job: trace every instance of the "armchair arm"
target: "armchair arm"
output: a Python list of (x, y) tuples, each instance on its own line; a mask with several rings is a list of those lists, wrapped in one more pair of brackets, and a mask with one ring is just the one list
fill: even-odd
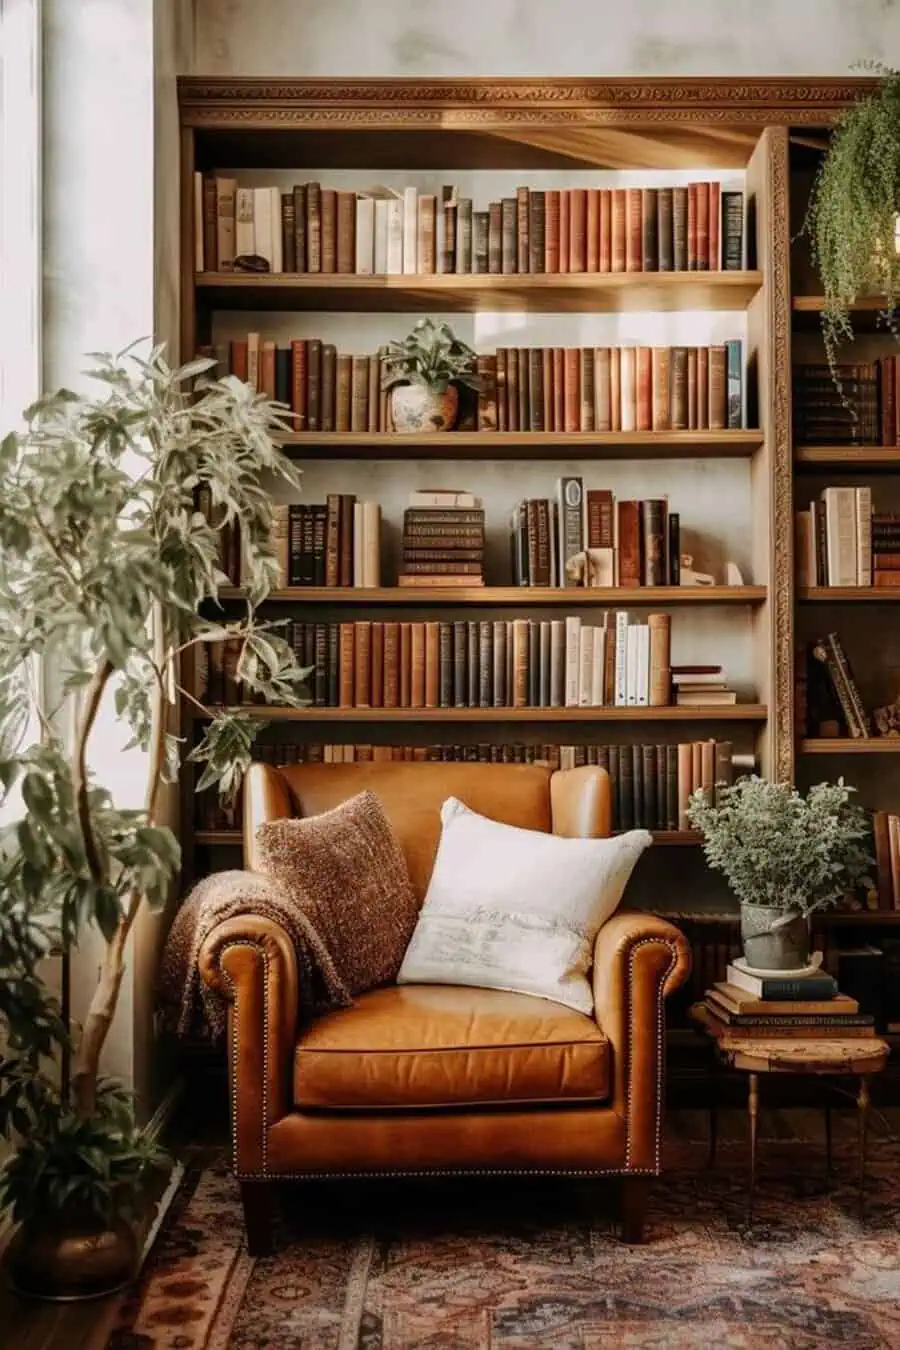
[(199, 963), (202, 979), (229, 1001), (228, 1045), (234, 1163), (238, 1175), (262, 1175), (267, 1171), (267, 1137), (269, 1127), (290, 1110), (291, 1069), (296, 1036), (299, 992), (297, 961), (293, 945), (285, 930), (268, 918), (246, 914), (222, 921), (209, 933), (200, 950)]
[(595, 1016), (611, 1044), (613, 1063), (613, 1106), (626, 1122), (626, 1170), (659, 1172), (660, 1160), (665, 1044), (664, 999), (682, 984), (691, 969), (690, 949), (682, 933), (668, 922), (648, 914), (625, 912), (615, 915), (599, 932), (595, 947), (593, 975)]

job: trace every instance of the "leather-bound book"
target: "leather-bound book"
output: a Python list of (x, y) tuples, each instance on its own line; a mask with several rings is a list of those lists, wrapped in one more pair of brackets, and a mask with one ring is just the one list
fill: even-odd
[(564, 370), (563, 377), (564, 399), (564, 428), (566, 432), (575, 432), (580, 430), (580, 348), (565, 348), (564, 353)]
[(325, 274), (333, 274), (336, 270), (337, 246), (337, 191), (330, 188), (320, 188), (321, 214), (321, 272)]
[(478, 621), (469, 620), (465, 623), (466, 635), (466, 706), (472, 708), (478, 707), (480, 702), (480, 661), (479, 628)]
[(687, 832), (690, 828), (687, 811), (689, 798), (693, 790), (693, 759), (691, 743), (679, 743), (677, 747), (677, 822), (676, 829)]
[(689, 183), (687, 189), (687, 270), (692, 271), (698, 270), (697, 248), (698, 201), (698, 183)]
[(610, 397), (611, 431), (621, 431), (621, 348), (612, 346), (609, 350), (610, 354)]
[(670, 349), (666, 347), (653, 348), (651, 364), (652, 398), (652, 431), (665, 431), (670, 429), (671, 423), (670, 396)]
[(643, 268), (642, 190), (638, 188), (627, 188), (626, 193), (626, 272), (641, 272)]
[(326, 653), (326, 706), (335, 707), (339, 706), (340, 678), (341, 673), (340, 650), (340, 624), (331, 622), (325, 625)]
[(516, 219), (517, 202), (515, 198), (502, 198), (501, 203), (501, 272), (505, 274), (513, 274), (517, 272), (516, 243), (517, 224)]
[(614, 544), (614, 500), (612, 492), (606, 489), (589, 489), (586, 493), (586, 520), (587, 536), (586, 543), (588, 548), (612, 548)]
[(636, 828), (646, 828), (646, 808), (645, 789), (643, 773), (643, 756), (641, 744), (635, 743), (630, 746), (632, 766), (632, 783), (633, 823)]
[(291, 351), (289, 347), (277, 347), (275, 351), (275, 396), (277, 401), (290, 407), (292, 398), (291, 383), (292, 376), (291, 367)]
[(625, 831), (633, 829), (635, 825), (634, 812), (634, 763), (630, 746), (620, 746), (619, 752), (617, 792), (618, 802), (618, 829)]
[(598, 270), (602, 273), (609, 273), (612, 269), (612, 193), (610, 189), (599, 189), (598, 231)]
[(424, 707), (435, 708), (439, 706), (441, 688), (440, 673), (440, 659), (441, 655), (440, 634), (441, 624), (437, 621), (427, 621), (424, 625), (425, 638), (424, 657)]
[(487, 274), (489, 270), (489, 240), (490, 222), (489, 211), (473, 211), (473, 274)]
[(275, 382), (275, 360), (276, 346), (274, 340), (268, 339), (262, 342), (260, 346), (260, 372), (259, 391), (272, 401), (276, 397)]
[(370, 640), (370, 702), (372, 707), (381, 707), (385, 705), (385, 625), (383, 621), (373, 621), (371, 625)]
[(553, 375), (553, 349), (545, 347), (540, 349), (542, 356), (543, 421), (544, 431), (553, 432), (557, 430), (554, 415)]
[(498, 431), (497, 354), (478, 354), (476, 362), (476, 371), (482, 381), (482, 387), (477, 396), (477, 430), (482, 431)]
[(636, 353), (634, 347), (623, 347), (619, 349), (620, 369), (620, 407), (621, 429), (624, 433), (636, 430), (637, 402), (636, 371)]
[(552, 631), (550, 621), (541, 620), (538, 625), (539, 682), (538, 701), (538, 706), (546, 708), (551, 706), (551, 635)]
[(680, 585), (680, 515), (676, 512), (669, 512), (668, 520), (667, 561), (668, 569), (668, 584), (675, 585)]
[(442, 260), (441, 271), (445, 274), (453, 274), (456, 270), (457, 217), (458, 205), (456, 199), (443, 201), (443, 223), (441, 256)]
[(709, 235), (709, 183), (699, 181), (696, 185), (696, 243), (695, 247), (696, 261), (696, 271), (709, 271), (710, 240)]
[(340, 583), (341, 550), (340, 537), (340, 495), (331, 493), (326, 497), (326, 546), (325, 569), (325, 585), (329, 587), (337, 587)]
[(237, 184), (235, 179), (216, 175), (214, 180), (216, 207), (216, 246), (214, 252), (217, 262), (217, 271), (233, 271), (236, 245), (236, 206)]
[(321, 390), (321, 357), (322, 343), (320, 339), (310, 338), (306, 342), (307, 364), (307, 429), (311, 431), (321, 431), (320, 412)]
[(660, 271), (669, 272), (674, 271), (673, 236), (673, 188), (664, 187), (657, 190), (657, 230), (658, 266)]
[(349, 708), (354, 706), (355, 684), (354, 668), (355, 656), (355, 625), (351, 622), (344, 622), (339, 625), (339, 707)]
[(565, 353), (563, 348), (553, 347), (551, 354), (553, 411), (553, 430), (559, 432), (566, 430), (565, 419)]
[(328, 625), (321, 623), (316, 623), (314, 627), (314, 670), (312, 678), (312, 692), (315, 706), (328, 706)]
[(454, 681), (453, 635), (453, 624), (448, 621), (442, 621), (438, 624), (439, 632), (438, 637), (439, 649), (439, 676), (438, 705), (443, 708), (453, 707)]
[(506, 429), (510, 431), (519, 431), (524, 430), (519, 421), (519, 405), (518, 350), (514, 348), (506, 348)]
[(590, 347), (580, 348), (580, 406), (579, 429), (583, 431), (594, 431), (594, 349)]
[(671, 401), (671, 424), (673, 430), (687, 430), (687, 415), (688, 411), (687, 398), (687, 347), (672, 347), (670, 353)]
[(333, 432), (335, 427), (336, 369), (337, 355), (336, 348), (333, 344), (323, 343), (321, 355), (321, 382), (320, 427), (323, 432)]
[(525, 542), (522, 573), (524, 583), (530, 586), (537, 584), (537, 559), (538, 503), (537, 499), (528, 499), (523, 503), (525, 524)]
[(502, 206), (500, 201), (494, 201), (489, 203), (488, 242), (488, 273), (493, 274), (500, 274), (502, 270)]
[(539, 623), (525, 620), (527, 629), (527, 652), (526, 656), (527, 670), (527, 706), (534, 707), (540, 707), (540, 674)]
[(212, 174), (204, 174), (202, 182), (203, 230), (203, 271), (214, 272), (218, 270), (218, 255), (217, 251), (218, 231), (218, 211), (216, 177)]
[[(368, 372), (367, 407), (367, 430), (371, 433), (376, 433), (381, 429), (379, 424), (380, 412), (380, 359), (377, 353), (369, 357)], [(352, 389), (352, 362), (351, 364), (351, 391)]]
[(304, 273), (308, 271), (307, 256), (308, 217), (307, 212), (307, 184), (299, 184), (294, 186), (292, 191), (293, 201), (294, 242), (293, 257), (297, 273)]
[(540, 432), (546, 429), (544, 418), (544, 373), (543, 348), (531, 348), (527, 349), (529, 357), (529, 396), (528, 429), (533, 432)]
[(667, 829), (667, 746), (657, 744), (654, 748), (654, 764), (656, 780), (655, 809), (655, 828), (662, 831)]
[(528, 229), (529, 233), (528, 246), (529, 272), (542, 274), (545, 270), (545, 195), (543, 191), (531, 189), (529, 196)]
[(558, 269), (560, 274), (567, 274), (570, 270), (570, 255), (569, 251), (571, 210), (571, 194), (569, 189), (561, 189), (559, 205), (559, 262)]
[(259, 362), (260, 354), (260, 333), (250, 332), (247, 336), (247, 382), (255, 392), (260, 392), (261, 387), (260, 382)]
[[(399, 660), (400, 656), (400, 623), (392, 621), (383, 623), (383, 707), (388, 708), (397, 708), (400, 704)], [(375, 646), (375, 633), (373, 627), (373, 653)]]
[(642, 240), (642, 258), (644, 271), (659, 271), (658, 194), (656, 188), (642, 188), (641, 193)]
[(353, 356), (351, 363), (351, 430), (364, 432), (368, 430), (368, 410), (369, 356)]
[(530, 240), (529, 233), (530, 216), (529, 193), (528, 187), (518, 187), (516, 191), (517, 211), (517, 272), (521, 274), (529, 273)]
[(697, 429), (709, 428), (709, 348), (705, 346), (697, 347)]
[(698, 368), (697, 353), (697, 347), (689, 347), (687, 351), (687, 425), (689, 430), (697, 429), (698, 424), (697, 419), (698, 405), (697, 372)]
[(512, 642), (512, 707), (523, 708), (529, 706), (529, 623), (527, 619), (516, 619), (511, 622)]
[(665, 829), (669, 831), (676, 831), (679, 827), (679, 808), (678, 775), (679, 756), (678, 745), (669, 744), (659, 749), (664, 749), (665, 781), (664, 813)]
[(713, 181), (708, 184), (708, 270), (721, 270), (720, 243), (721, 227), (721, 184), (717, 181)]
[(691, 774), (692, 790), (699, 788), (701, 784), (702, 762), (702, 744), (698, 740), (691, 743)]
[(550, 624), (551, 629), (550, 650), (550, 706), (555, 708), (565, 706), (566, 637), (566, 625), (564, 620), (552, 620)]
[(507, 348), (496, 348), (496, 389), (497, 411), (497, 429), (503, 433), (509, 429), (508, 418), (508, 409), (507, 372), (508, 352)]
[(530, 389), (529, 380), (530, 366), (529, 349), (521, 346), (517, 351), (518, 375), (518, 384), (517, 388), (519, 408), (518, 407), (519, 426), (522, 431), (531, 430), (529, 417), (530, 407)]
[(287, 273), (293, 273), (297, 272), (296, 263), (296, 240), (294, 212), (295, 212), (293, 192), (281, 194), (281, 217), (283, 270)]
[(545, 262), (544, 271), (549, 274), (558, 274), (560, 270), (559, 262), (560, 242), (560, 191), (556, 189), (550, 189), (545, 192), (545, 215), (544, 228), (545, 250)]
[(549, 586), (551, 582), (551, 535), (549, 502), (545, 497), (535, 502), (535, 518), (534, 563), (532, 584), (539, 586)]
[(708, 415), (710, 429), (724, 429), (726, 425), (727, 401), (726, 395), (727, 387), (727, 374), (726, 349), (723, 343), (709, 347)]
[(479, 691), (478, 706), (485, 708), (493, 706), (493, 623), (489, 620), (479, 620), (478, 624), (479, 636)]
[(688, 270), (688, 188), (683, 186), (677, 186), (672, 189), (673, 209), (673, 270), (677, 272)]
[(356, 499), (353, 494), (339, 494), (339, 586), (344, 587), (351, 587), (354, 582), (353, 570), (354, 548), (354, 508)]
[(637, 501), (624, 499), (616, 502), (618, 529), (619, 584), (623, 587), (635, 588), (641, 586), (641, 559), (639, 505)]
[(586, 196), (586, 272), (595, 273), (600, 270), (599, 260), (600, 238), (600, 188), (588, 188)]
[[(447, 626), (450, 630), (450, 664), (452, 672), (452, 691), (451, 706), (464, 709), (467, 705), (467, 625), (465, 621), (455, 621)], [(443, 693), (444, 670), (443, 659), (444, 625), (442, 625), (441, 636), (442, 647), (441, 662), (441, 676)]]
[(636, 349), (636, 431), (648, 431), (652, 429), (653, 415), (652, 376), (652, 355), (651, 348), (641, 346)]
[(340, 189), (336, 195), (336, 271), (340, 274), (353, 274), (355, 270), (356, 240), (356, 192)]
[(492, 697), (494, 707), (501, 707), (506, 706), (507, 659), (507, 620), (495, 620), (492, 625), (493, 631), (492, 651), (493, 661)]
[(411, 622), (410, 655), (410, 706), (414, 708), (426, 707), (426, 631), (425, 622)]
[(701, 768), (700, 787), (710, 802), (714, 801), (715, 787), (715, 741), (710, 739), (706, 739), (700, 744), (701, 760)]
[(611, 269), (613, 273), (625, 272), (627, 268), (627, 190), (623, 188), (612, 188), (611, 241)]
[(301, 504), (291, 503), (289, 510), (289, 561), (288, 582), (289, 586), (297, 586), (302, 584), (303, 570), (302, 545), (303, 535), (303, 519), (307, 508)]
[(432, 193), (418, 196), (417, 205), (417, 267), (419, 275), (433, 275), (436, 271), (436, 198)]
[(721, 194), (721, 263), (723, 270), (738, 271), (744, 267), (744, 195), (742, 191), (730, 191)]
[(587, 190), (582, 188), (571, 188), (570, 193), (569, 247), (569, 271), (573, 273), (585, 273), (587, 262)]
[(598, 432), (607, 432), (612, 429), (611, 410), (610, 361), (610, 349), (606, 347), (598, 347), (594, 349), (594, 430)]
[(414, 625), (407, 621), (399, 623), (398, 669), (399, 699), (399, 707), (411, 707), (412, 691), (413, 648), (412, 641)]
[(471, 198), (459, 198), (457, 206), (456, 274), (471, 274), (473, 270), (473, 204)]
[(641, 503), (642, 543), (642, 581), (645, 586), (662, 586), (666, 584), (667, 504), (663, 499), (645, 499)]

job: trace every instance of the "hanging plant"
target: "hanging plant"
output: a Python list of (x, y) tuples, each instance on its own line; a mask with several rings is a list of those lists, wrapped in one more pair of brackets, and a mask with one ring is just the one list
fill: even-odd
[(826, 357), (836, 382), (840, 384), (836, 362), (838, 346), (853, 338), (851, 307), (860, 297), (875, 295), (885, 297), (881, 318), (898, 340), (897, 309), (900, 292), (900, 258), (895, 245), (900, 198), (900, 72), (869, 62), (863, 68), (882, 77), (879, 88), (844, 113), (836, 125), (814, 183), (802, 232), (809, 238), (813, 262), (821, 277), (824, 293), (822, 328)]

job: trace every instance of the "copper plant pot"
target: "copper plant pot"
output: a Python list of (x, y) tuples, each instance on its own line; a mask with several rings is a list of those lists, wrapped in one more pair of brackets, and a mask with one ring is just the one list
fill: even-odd
[(394, 386), (391, 392), (391, 413), (395, 431), (402, 433), (438, 432), (451, 430), (455, 425), (458, 409), (458, 389), (450, 384), (443, 393), (419, 382), (410, 384)]
[(124, 1219), (115, 1219), (108, 1225), (94, 1218), (54, 1218), (45, 1223), (33, 1219), (22, 1226), (10, 1247), (9, 1262), (12, 1285), (16, 1292), (30, 1298), (63, 1302), (95, 1298), (121, 1290), (129, 1284), (138, 1270), (139, 1246), (135, 1228)]

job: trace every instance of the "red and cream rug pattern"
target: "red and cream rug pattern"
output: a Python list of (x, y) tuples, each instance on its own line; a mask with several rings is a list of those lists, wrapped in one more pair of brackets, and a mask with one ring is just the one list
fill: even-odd
[(223, 1165), (188, 1174), (134, 1293), (124, 1305), (108, 1350), (528, 1350), (861, 1350), (890, 1350), (900, 1346), (900, 1142), (872, 1141), (865, 1223), (858, 1222), (852, 1153), (841, 1153), (830, 1189), (822, 1184), (821, 1153), (800, 1142), (768, 1150), (762, 1164), (754, 1229), (746, 1226), (746, 1176), (742, 1151), (730, 1149), (715, 1171), (705, 1170), (701, 1151), (658, 1183), (652, 1203), (649, 1244), (633, 1249), (619, 1243), (611, 1218), (609, 1190), (590, 1184), (524, 1180), (493, 1184), (476, 1180), (421, 1187), (365, 1183), (353, 1188), (308, 1187), (289, 1197), (274, 1256), (253, 1261), (244, 1249), (238, 1188)]

